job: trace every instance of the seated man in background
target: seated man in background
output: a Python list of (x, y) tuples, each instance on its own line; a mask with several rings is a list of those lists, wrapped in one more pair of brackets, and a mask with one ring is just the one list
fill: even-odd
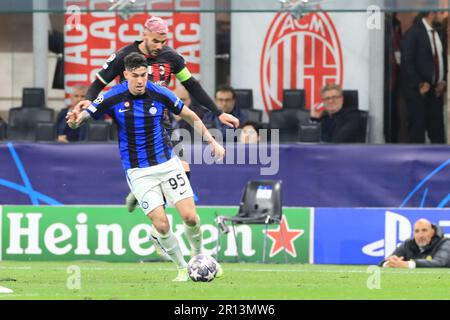
[(239, 142), (241, 143), (248, 144), (252, 144), (259, 143), (260, 140), (259, 131), (260, 126), (255, 122), (251, 121), (246, 121), (241, 127), (241, 132), (239, 138)]
[(322, 108), (315, 106), (311, 108), (311, 122), (321, 122), (322, 134), (322, 141), (336, 143), (351, 143), (364, 141), (366, 137), (362, 137), (363, 124), (363, 120), (358, 110), (349, 108), (343, 108), (344, 100), (342, 93), (342, 88), (336, 84), (326, 84), (321, 91), (321, 96), (323, 104)]
[(71, 105), (61, 110), (58, 115), (56, 124), (57, 126), (57, 138), (58, 142), (66, 143), (76, 141), (83, 140), (84, 136), (85, 127), (75, 129), (71, 129), (66, 122), (66, 116), (69, 111), (81, 101), (85, 100), (86, 93), (89, 86), (82, 84), (77, 84), (72, 87), (72, 91), (70, 95)]
[(414, 237), (407, 240), (396, 249), (391, 256), (381, 262), (380, 265), (384, 267), (401, 268), (432, 267), (440, 268), (445, 267), (450, 267), (450, 239), (443, 236), (442, 232), (438, 226), (425, 219), (418, 219), (414, 225)]
[[(225, 113), (230, 114), (239, 119), (240, 123), (245, 123), (246, 117), (239, 108), (235, 106), (235, 93), (234, 89), (230, 86), (226, 85), (221, 85), (216, 89), (215, 96), (215, 101), (219, 110)], [(207, 128), (213, 128), (221, 130), (223, 137), (225, 143), (226, 134), (227, 130), (236, 130), (222, 123), (221, 123), (217, 116), (211, 112), (209, 112), (204, 116), (203, 121)]]

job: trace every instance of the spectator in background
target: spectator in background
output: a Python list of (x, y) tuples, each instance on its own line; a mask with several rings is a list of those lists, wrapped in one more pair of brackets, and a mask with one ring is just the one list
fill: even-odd
[(448, 16), (448, 12), (442, 12), (429, 12), (419, 15), (415, 23), (406, 33), (402, 41), (401, 52), (401, 68), (400, 81), (402, 97), (409, 111), (409, 141), (413, 143), (424, 143), (426, 131), (431, 143), (445, 143), (443, 112), (443, 96), (446, 88), (447, 58), (447, 45), (442, 29), (442, 24)]
[(342, 143), (348, 143), (361, 142), (365, 141), (365, 137), (362, 136), (363, 128), (363, 120), (358, 110), (349, 108), (343, 108), (344, 100), (342, 93), (342, 88), (336, 84), (327, 84), (322, 88), (321, 93), (322, 103), (311, 108), (311, 122), (321, 122), (322, 138), (323, 142)]
[[(246, 117), (239, 108), (235, 106), (235, 93), (234, 89), (230, 86), (226, 85), (222, 85), (217, 88), (215, 94), (215, 101), (219, 110), (225, 113), (230, 114), (238, 119), (242, 123), (246, 121)], [(221, 130), (225, 142), (226, 134), (226, 130), (234, 130), (225, 125), (221, 123), (216, 115), (210, 112), (204, 116), (203, 120), (207, 128), (213, 128)]]
[(414, 225), (414, 237), (407, 240), (396, 249), (391, 256), (381, 262), (380, 265), (384, 267), (403, 268), (435, 267), (439, 268), (446, 267), (450, 267), (450, 239), (443, 236), (442, 232), (438, 226), (425, 219), (418, 219)]
[(245, 144), (255, 144), (260, 142), (260, 138), (259, 133), (260, 125), (255, 122), (251, 121), (247, 121), (241, 126), (241, 130), (239, 138), (239, 142)]
[(85, 100), (86, 93), (89, 86), (82, 84), (77, 84), (72, 87), (72, 91), (70, 95), (71, 104), (66, 108), (62, 109), (59, 113), (57, 117), (57, 138), (58, 142), (66, 143), (71, 142), (82, 140), (84, 136), (85, 127), (80, 128), (76, 129), (72, 129), (67, 125), (66, 120), (66, 116), (69, 110), (70, 110), (81, 101)]

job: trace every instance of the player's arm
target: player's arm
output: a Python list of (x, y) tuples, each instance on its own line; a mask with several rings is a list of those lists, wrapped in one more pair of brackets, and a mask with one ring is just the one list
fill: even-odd
[(94, 101), (103, 89), (113, 80), (118, 76), (122, 67), (123, 60), (122, 57), (124, 55), (119, 52), (112, 55), (107, 59), (101, 70), (97, 73), (96, 78), (90, 85), (87, 91), (85, 100), (81, 101), (75, 106), (75, 110), (81, 111), (85, 109), (91, 105), (92, 101)]
[(89, 118), (91, 118), (90, 114), (85, 110), (84, 110), (80, 112), (71, 111), (66, 115), (67, 125), (72, 129), (76, 129), (83, 125)]
[(225, 154), (225, 150), (221, 145), (217, 143), (213, 136), (210, 133), (196, 113), (189, 109), (188, 107), (184, 106), (181, 111), (179, 115), (184, 120), (190, 124), (198, 134), (200, 134), (207, 143), (211, 145), (215, 158), (222, 159)]
[(175, 74), (177, 78), (191, 95), (203, 106), (205, 107), (218, 117), (221, 122), (230, 127), (239, 127), (239, 119), (230, 114), (224, 113), (220, 110), (219, 110), (214, 102), (205, 91), (198, 81), (194, 78), (186, 66), (179, 72)]
[(111, 107), (117, 102), (117, 97), (120, 97), (114, 92), (114, 88), (104, 95), (100, 95), (88, 107), (81, 111), (76, 109), (69, 111), (66, 117), (67, 123), (70, 128), (76, 129), (84, 124), (88, 120), (91, 118), (98, 119), (104, 114), (108, 112)]

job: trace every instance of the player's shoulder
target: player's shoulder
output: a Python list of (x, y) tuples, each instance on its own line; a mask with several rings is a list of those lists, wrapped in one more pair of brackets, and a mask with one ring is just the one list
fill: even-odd
[(171, 61), (184, 61), (184, 59), (176, 50), (171, 47), (167, 46), (164, 46), (158, 55), (159, 58), (163, 58), (168, 60)]
[(110, 58), (115, 55), (114, 59), (115, 58), (119, 58), (122, 59), (127, 55), (133, 52), (140, 52), (139, 47), (139, 45), (141, 41), (134, 41), (134, 42), (125, 46), (120, 48), (117, 52), (113, 54)]
[(118, 99), (121, 95), (128, 91), (128, 87), (126, 81), (123, 82), (118, 84), (114, 86), (109, 90), (106, 92), (99, 94), (95, 101), (93, 101), (97, 104), (99, 104), (106, 100)]
[(158, 84), (150, 81), (147, 81), (147, 86), (146, 84), (147, 89), (151, 92), (167, 95), (168, 94), (173, 94), (173, 92), (164, 86)]

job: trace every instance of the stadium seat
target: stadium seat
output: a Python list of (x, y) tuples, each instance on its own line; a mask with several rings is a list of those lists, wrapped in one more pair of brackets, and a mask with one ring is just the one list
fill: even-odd
[(112, 141), (118, 141), (118, 128), (115, 122), (113, 121), (110, 126), (110, 135), (109, 139)]
[(283, 109), (304, 109), (305, 107), (306, 102), (305, 97), (305, 93), (303, 89), (284, 89), (283, 92), (283, 99), (282, 103)]
[(368, 111), (358, 110), (361, 116), (363, 124), (361, 130), (360, 138), (358, 142), (364, 143), (367, 142), (368, 124), (368, 120), (369, 116)]
[(86, 140), (92, 142), (99, 142), (108, 141), (110, 138), (110, 125), (108, 122), (104, 121), (91, 121), (87, 123)]
[(342, 93), (344, 100), (343, 104), (343, 108), (347, 108), (358, 109), (359, 107), (359, 100), (358, 91), (356, 90), (343, 90)]
[(300, 123), (299, 138), (299, 142), (310, 143), (319, 143), (321, 140), (321, 124), (319, 123), (302, 123), (301, 125)]
[(56, 126), (54, 122), (38, 122), (36, 125), (35, 141), (55, 141), (56, 139)]
[(280, 142), (285, 143), (293, 142), (297, 142), (299, 136), (300, 124), (309, 122), (310, 116), (309, 112), (306, 110), (281, 109), (272, 111), (270, 117), (270, 129), (279, 129)]
[(54, 117), (54, 110), (47, 108), (25, 108), (22, 107), (18, 108), (14, 108), (10, 109), (9, 116), (8, 126), (7, 131), (7, 138), (10, 140), (21, 140), (34, 141), (35, 139), (36, 124), (39, 122), (52, 122)]
[(46, 104), (45, 101), (45, 92), (43, 88), (23, 88), (22, 99), (22, 107), (29, 108), (29, 107), (34, 108), (44, 108)]
[(248, 109), (241, 109), (242, 113), (245, 115), (247, 120), (249, 121), (258, 122), (258, 123), (262, 121), (262, 110)]
[(6, 130), (7, 126), (6, 122), (2, 121), (0, 117), (0, 141), (5, 139), (6, 137)]
[[(273, 224), (280, 224), (282, 219), (282, 203), (281, 188), (282, 182), (279, 180), (254, 180), (248, 181), (243, 191), (237, 215), (235, 216), (225, 216), (216, 214), (216, 220), (218, 231), (217, 247), (220, 247), (220, 239), (221, 233), (229, 233), (227, 222), (231, 223), (232, 228), (237, 248), (239, 248), (238, 239), (235, 230), (235, 226), (241, 224), (265, 224), (265, 231), (263, 250), (263, 262), (266, 262), (267, 241), (268, 235), (267, 236), (268, 225)], [(285, 239), (283, 228), (280, 228), (282, 234), (282, 238)], [(239, 250), (237, 250), (236, 260), (239, 261)], [(288, 263), (286, 252), (284, 251), (285, 262)], [(216, 256), (217, 260), (220, 257)]]
[(253, 109), (253, 93), (252, 89), (235, 89), (235, 106), (242, 110), (243, 109)]

